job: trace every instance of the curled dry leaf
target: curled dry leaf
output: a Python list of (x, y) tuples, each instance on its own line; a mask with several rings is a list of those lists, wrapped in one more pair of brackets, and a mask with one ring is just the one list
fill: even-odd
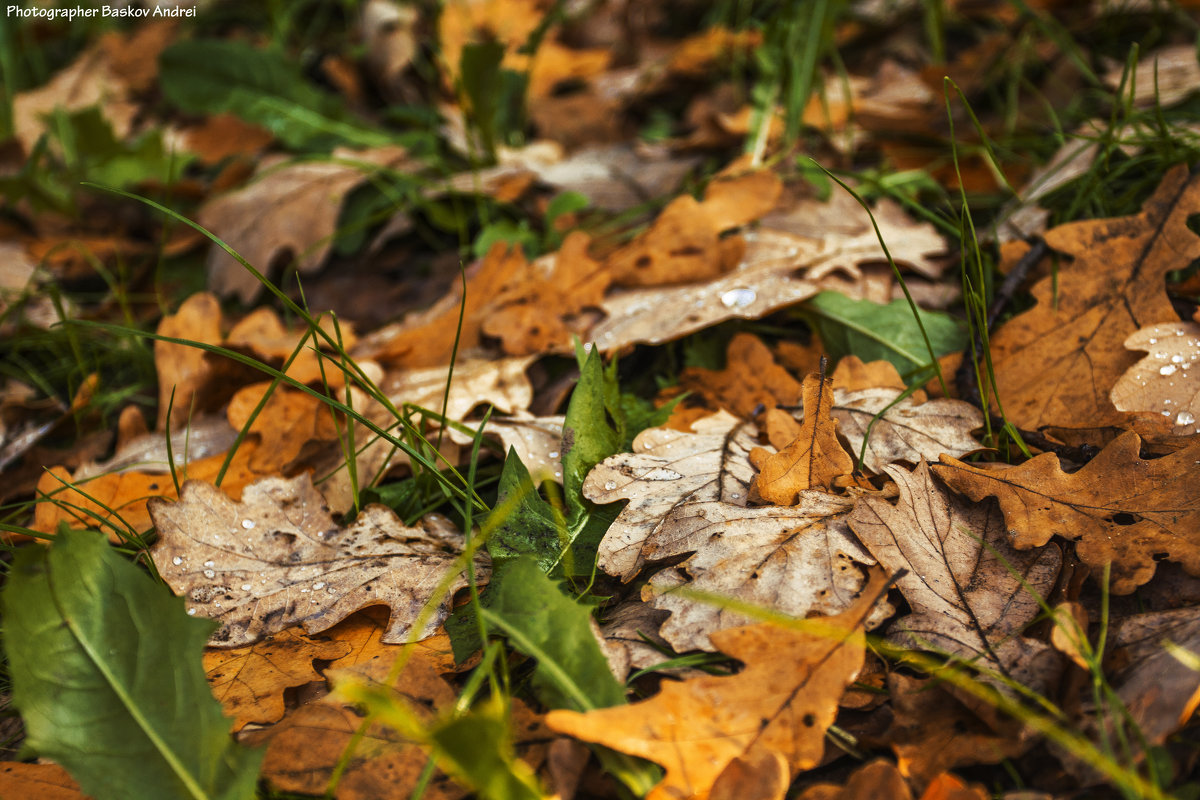
[(313, 666), (313, 660), (330, 660), (345, 656), (351, 649), (349, 643), (315, 640), (292, 629), (286, 629), (251, 646), (222, 650), (209, 650), (204, 653), (204, 667), (208, 681), (227, 716), (233, 717), (235, 733), (249, 723), (275, 723), (285, 715), (284, 690), (322, 679)]
[[(449, 613), (452, 592), (465, 584), (465, 577), (457, 573), (464, 539), (444, 518), (427, 517), (416, 528), (408, 528), (384, 505), (368, 505), (349, 526), (338, 528), (307, 473), (292, 479), (268, 478), (247, 487), (239, 504), (209, 484), (191, 481), (184, 485), (181, 499), (173, 503), (159, 499), (150, 502), (150, 512), (160, 536), (151, 553), (159, 571), (173, 590), (187, 598), (189, 611), (222, 623), (209, 641), (215, 646), (242, 646), (298, 623), (309, 633), (325, 630), (355, 611), (377, 603), (391, 607), (392, 615), (385, 641), (395, 643), (407, 640), (419, 618), (423, 625), (417, 633), (422, 638), (432, 634)], [(446, 590), (431, 613), (421, 616), (443, 582)], [(476, 567), (477, 575), (486, 580), (488, 566), (481, 558)]]
[(663, 524), (671, 510), (683, 504), (718, 501), (735, 505), (745, 505), (753, 472), (747, 459), (750, 449), (756, 446), (757, 429), (723, 411), (694, 422), (690, 433), (664, 428), (646, 429), (635, 438), (632, 452), (609, 457), (590, 471), (581, 489), (586, 498), (597, 503), (610, 503), (622, 500), (630, 501), (612, 524), (599, 547), (598, 564), (605, 571), (627, 582), (634, 577), (646, 561), (643, 551), (647, 538)]
[(896, 506), (878, 497), (861, 497), (848, 522), (868, 551), (889, 571), (908, 570), (896, 583), (913, 612), (894, 623), (889, 639), (908, 647), (937, 650), (997, 672), (1032, 687), (1046, 687), (1056, 671), (1057, 660), (1047, 645), (1018, 636), (1040, 612), (1039, 597), (1045, 597), (1054, 586), (1063, 560), (1059, 548), (1053, 545), (1019, 553), (1009, 544), (1003, 519), (995, 503), (968, 504), (946, 492), (934, 479), (928, 465), (923, 460), (912, 473), (892, 465), (883, 468), (900, 489)]
[(1037, 305), (1010, 320), (991, 337), (991, 348), (999, 396), (1008, 419), (1021, 428), (1122, 425), (1127, 417), (1113, 406), (1108, 393), (1137, 358), (1123, 347), (1125, 341), (1141, 328), (1178, 319), (1165, 290), (1166, 273), (1184, 268), (1200, 255), (1200, 239), (1188, 227), (1188, 217), (1200, 210), (1200, 180), (1181, 165), (1168, 173), (1140, 214), (1131, 217), (1074, 222), (1049, 230), (1044, 237), (1051, 248), (1075, 259), (1060, 266), (1056, 275), (1043, 278), (1032, 289)]
[(804, 379), (803, 387), (804, 419), (793, 441), (777, 453), (771, 454), (758, 447), (750, 453), (751, 462), (760, 470), (751, 488), (754, 493), (768, 503), (785, 506), (796, 505), (799, 494), (811, 488), (830, 490), (853, 483), (854, 462), (837, 438), (837, 422), (830, 416), (834, 393), (831, 379), (812, 373)]
[(1021, 465), (1000, 470), (983, 470), (948, 457), (931, 468), (947, 485), (977, 501), (992, 495), (999, 500), (1012, 543), (1021, 550), (1041, 546), (1057, 535), (1076, 542), (1076, 554), (1098, 572), (1111, 562), (1111, 592), (1126, 595), (1152, 578), (1156, 562), (1164, 556), (1179, 563), (1192, 575), (1200, 575), (1200, 494), (1195, 489), (1200, 471), (1200, 442), (1150, 462), (1139, 457), (1140, 437), (1133, 433), (1123, 433), (1076, 473), (1064, 473), (1055, 454), (1042, 454)]
[[(326, 383), (336, 386), (344, 383), (344, 374), (334, 361), (322, 359), (315, 348), (326, 348), (326, 342), (318, 336), (311, 335), (309, 327), (305, 325), (290, 329), (285, 326), (274, 309), (265, 306), (256, 309), (233, 325), (225, 339), (225, 347), (247, 350), (260, 360), (280, 366), (300, 348), (286, 372), (292, 378), (301, 383)], [(358, 341), (352, 324), (329, 315), (323, 315), (318, 320), (319, 328), (349, 351)]]
[[(281, 255), (291, 253), (299, 272), (306, 274), (318, 269), (329, 252), (344, 198), (377, 167), (394, 167), (403, 162), (407, 155), (401, 147), (388, 147), (369, 151), (335, 151), (338, 161), (308, 161), (281, 166), (276, 162), (264, 164), (252, 184), (208, 201), (198, 212), (199, 223), (222, 239), (264, 275), (271, 278), (271, 269)], [(260, 293), (262, 286), (255, 277), (223, 249), (213, 244), (208, 259), (209, 286), (222, 295), (235, 295), (248, 304)]]
[[(848, 498), (819, 491), (804, 491), (794, 506), (751, 508), (715, 501), (677, 505), (647, 538), (641, 553), (648, 561), (695, 553), (675, 569), (658, 573), (649, 582), (655, 593), (650, 602), (653, 607), (672, 612), (660, 633), (678, 651), (714, 649), (712, 638), (716, 631), (746, 624), (753, 618), (713, 602), (689, 596), (690, 590), (733, 599), (749, 606), (772, 609), (798, 618), (840, 612), (851, 606), (865, 585), (864, 567), (876, 563), (850, 533), (845, 519), (854, 502)], [(870, 629), (894, 612), (885, 602), (865, 623)]]
[(1193, 322), (1173, 322), (1144, 327), (1123, 342), (1127, 349), (1145, 351), (1149, 354), (1127, 370), (1114, 385), (1110, 396), (1114, 406), (1121, 411), (1144, 411), (1158, 414), (1173, 423), (1172, 434), (1185, 435), (1199, 432), (1197, 421), (1200, 417), (1200, 324)]
[(887, 585), (880, 574), (853, 606), (835, 617), (810, 619), (787, 628), (764, 623), (714, 633), (714, 643), (721, 651), (747, 664), (737, 676), (704, 676), (676, 683), (664, 683), (658, 695), (637, 703), (583, 713), (556, 709), (547, 715), (546, 724), (555, 731), (653, 760), (666, 768), (665, 778), (647, 795), (647, 800), (706, 796), (723, 771), (738, 757), (755, 764), (772, 752), (786, 761), (789, 779), (820, 762), (824, 749), (824, 733), (837, 715), (837, 700), (862, 667), (864, 650), (863, 624)]

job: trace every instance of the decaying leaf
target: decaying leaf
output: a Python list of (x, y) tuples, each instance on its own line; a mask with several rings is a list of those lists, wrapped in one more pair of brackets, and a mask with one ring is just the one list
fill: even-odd
[(669, 613), (654, 608), (641, 600), (635, 599), (623, 603), (607, 612), (600, 628), (603, 639), (603, 648), (613, 673), (620, 680), (624, 681), (632, 670), (650, 667), (663, 663), (670, 657), (663, 654), (669, 646), (658, 632)]
[[(922, 459), (933, 460), (944, 454), (959, 458), (982, 448), (969, 432), (983, 425), (982, 413), (972, 404), (948, 398), (938, 398), (919, 403), (910, 397), (893, 404), (901, 392), (892, 389), (876, 388), (845, 392), (835, 387), (831, 415), (838, 423), (838, 431), (850, 444), (850, 455), (856, 459), (861, 451), (863, 442), (867, 442), (863, 463), (871, 472), (882, 473), (884, 465), (897, 462), (916, 463)], [(872, 419), (891, 404), (872, 428)]]
[(1138, 359), (1124, 348), (1124, 342), (1141, 328), (1178, 319), (1166, 293), (1164, 279), (1168, 272), (1184, 268), (1200, 255), (1200, 239), (1188, 227), (1187, 218), (1200, 209), (1200, 178), (1190, 176), (1183, 165), (1167, 173), (1158, 189), (1137, 216), (1068, 223), (1045, 233), (1049, 246), (1075, 260), (1061, 265), (1056, 275), (1043, 278), (1031, 289), (1038, 305), (1008, 321), (990, 338), (998, 392), (1008, 419), (1021, 428), (1034, 429), (1044, 426), (1070, 428), (1121, 425), (1126, 417), (1110, 403), (1109, 394), (1116, 382)]
[(803, 400), (805, 416), (794, 440), (774, 455), (760, 448), (750, 452), (751, 461), (759, 470), (751, 490), (766, 502), (783, 506), (796, 505), (799, 494), (811, 488), (833, 489), (851, 483), (855, 464), (837, 437), (837, 423), (830, 415), (833, 403), (832, 379), (813, 373), (803, 382)]
[(1121, 411), (1144, 411), (1159, 414), (1173, 424), (1172, 434), (1183, 435), (1198, 433), (1197, 421), (1200, 417), (1200, 324), (1193, 322), (1172, 322), (1148, 326), (1131, 335), (1123, 344), (1130, 350), (1145, 350), (1148, 354), (1125, 372), (1112, 388), (1111, 399), (1114, 406)]
[[(249, 185), (209, 201), (198, 211), (198, 221), (239, 253), (262, 274), (271, 277), (272, 267), (279, 257), (289, 251), (300, 273), (310, 273), (321, 265), (330, 249), (344, 198), (355, 187), (367, 179), (371, 171), (380, 166), (394, 167), (407, 157), (402, 148), (390, 147), (371, 151), (338, 151), (339, 161), (314, 162), (310, 161), (281, 166), (275, 161), (260, 167), (258, 179)], [(244, 302), (251, 302), (263, 288), (257, 279), (222, 249), (213, 245), (208, 262), (209, 286), (223, 295), (236, 295)]]
[(691, 433), (664, 428), (646, 429), (634, 439), (633, 452), (610, 457), (591, 470), (583, 484), (583, 496), (596, 503), (610, 503), (622, 500), (630, 501), (610, 527), (599, 548), (598, 565), (608, 573), (629, 582), (647, 560), (641, 551), (648, 537), (661, 526), (672, 509), (683, 504), (717, 501), (745, 506), (753, 473), (748, 461), (748, 452), (757, 445), (755, 426), (739, 420), (726, 412), (720, 412), (694, 422)]
[[(844, 610), (854, 603), (865, 583), (865, 566), (875, 563), (851, 535), (845, 519), (854, 502), (848, 498), (819, 491), (804, 491), (794, 506), (751, 508), (715, 501), (677, 505), (645, 541), (641, 555), (648, 560), (660, 560), (695, 552), (676, 569), (657, 573), (649, 582), (655, 592), (650, 605), (672, 612), (660, 633), (678, 651), (714, 649), (711, 639), (716, 631), (750, 623), (751, 618), (732, 609), (688, 595), (696, 591), (803, 618), (815, 614), (830, 615)], [(869, 629), (893, 612), (886, 604), (866, 622)]]
[(249, 723), (274, 723), (286, 713), (283, 693), (286, 689), (322, 679), (313, 666), (314, 659), (329, 660), (343, 657), (352, 649), (348, 643), (316, 640), (299, 633), (294, 629), (286, 629), (251, 646), (221, 650), (207, 650), (204, 655), (204, 667), (208, 681), (227, 716), (233, 717), (235, 732)]
[[(216, 646), (239, 647), (291, 626), (301, 624), (308, 633), (322, 631), (364, 606), (379, 604), (390, 606), (392, 615), (385, 642), (404, 642), (443, 580), (447, 589), (417, 634), (423, 638), (432, 634), (449, 613), (451, 593), (465, 584), (465, 576), (451, 574), (463, 546), (463, 536), (442, 518), (428, 517), (416, 528), (406, 528), (387, 506), (368, 505), (348, 527), (336, 527), (323, 499), (307, 473), (292, 479), (268, 478), (247, 487), (239, 504), (209, 484), (192, 481), (184, 485), (180, 501), (153, 500), (149, 507), (160, 537), (151, 553), (161, 575), (176, 592), (185, 596), (193, 613), (220, 621), (221, 627), (210, 640)], [(487, 562), (477, 563), (476, 575), (486, 579)]]
[(294, 389), (277, 386), (272, 389), (271, 383), (260, 383), (244, 387), (231, 399), (227, 411), (230, 425), (241, 431), (250, 421), (250, 416), (270, 389), (271, 393), (248, 430), (262, 439), (250, 463), (253, 470), (262, 474), (277, 473), (297, 458), (304, 445), (310, 441), (331, 441), (337, 438), (345, 422), (340, 422), (332, 409), (312, 395)]
[(1047, 683), (1046, 664), (1040, 656), (1053, 653), (1047, 645), (1018, 636), (1042, 610), (1039, 601), (1053, 588), (1062, 563), (1061, 551), (1053, 545), (1019, 553), (1009, 544), (1001, 515), (995, 503), (968, 504), (946, 493), (934, 479), (926, 462), (921, 461), (912, 473), (895, 466), (883, 467), (899, 487), (900, 497), (896, 505), (877, 497), (861, 497), (848, 522), (868, 551), (889, 571), (908, 570), (896, 582), (913, 612), (894, 623), (890, 638), (907, 647), (940, 651), (1017, 680), (1027, 686), (1044, 687)]
[(835, 617), (809, 620), (793, 629), (765, 623), (717, 632), (712, 638), (718, 649), (746, 663), (745, 671), (733, 676), (707, 676), (676, 683), (664, 683), (658, 695), (638, 703), (584, 713), (556, 710), (547, 714), (546, 723), (553, 730), (658, 762), (666, 768), (665, 778), (647, 796), (649, 800), (706, 796), (723, 771), (739, 757), (755, 763), (766, 753), (776, 753), (786, 761), (790, 777), (818, 763), (824, 750), (823, 735), (837, 714), (837, 700), (862, 666), (864, 647), (863, 625), (886, 583), (879, 576), (850, 609)]
[(1140, 437), (1134, 433), (1123, 433), (1076, 473), (1064, 473), (1055, 454), (1042, 454), (1021, 465), (1000, 470), (983, 470), (948, 457), (932, 468), (935, 474), (951, 487), (978, 502), (990, 495), (998, 498), (1013, 545), (1022, 550), (1041, 546), (1057, 535), (1075, 542), (1077, 556), (1098, 571), (1111, 562), (1111, 592), (1126, 595), (1153, 577), (1156, 561), (1166, 558), (1179, 563), (1192, 575), (1200, 575), (1200, 549), (1196, 544), (1200, 531), (1200, 493), (1196, 492), (1200, 442), (1153, 461), (1140, 458)]

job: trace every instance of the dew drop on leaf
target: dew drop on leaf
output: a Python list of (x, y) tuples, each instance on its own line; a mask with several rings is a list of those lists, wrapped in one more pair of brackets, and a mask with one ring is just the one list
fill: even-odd
[(1192, 425), (1195, 421), (1195, 416), (1191, 413), (1187, 411), (1180, 411), (1176, 418), (1176, 425)]
[(172, 559), (172, 563), (177, 566), (181, 565), (183, 560), (181, 556), (176, 556)]
[(757, 295), (754, 289), (742, 287), (738, 287), (727, 291), (721, 295), (720, 301), (727, 309), (744, 308), (755, 302)]
[(251, 529), (255, 527), (255, 522), (250, 519), (244, 519), (241, 524), (244, 529)]

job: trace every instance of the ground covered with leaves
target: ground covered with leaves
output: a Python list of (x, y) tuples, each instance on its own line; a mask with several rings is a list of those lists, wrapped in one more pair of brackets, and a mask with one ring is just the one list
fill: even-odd
[(0, 366), (0, 496), (4, 542), (1, 798), (563, 798), (922, 800), (1200, 797), (1200, 394), (1200, 75), (1197, 3), (963, 0), (769, 2), (468, 0), (261, 4), (201, 0), (125, 16), (55, 17), (47, 8), (11, 8), (0, 29)]

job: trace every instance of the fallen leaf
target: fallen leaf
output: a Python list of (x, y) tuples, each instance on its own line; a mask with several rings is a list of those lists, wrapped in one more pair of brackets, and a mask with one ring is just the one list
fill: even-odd
[(717, 632), (712, 638), (721, 651), (747, 664), (741, 673), (731, 676), (706, 676), (676, 683), (664, 683), (658, 695), (634, 704), (581, 713), (563, 710), (550, 711), (545, 722), (553, 730), (655, 761), (667, 768), (664, 779), (647, 796), (647, 800), (707, 796), (715, 781), (734, 759), (743, 758), (754, 764), (772, 751), (786, 760), (790, 777), (819, 763), (824, 749), (824, 733), (837, 714), (837, 700), (862, 666), (864, 647), (863, 624), (886, 585), (879, 575), (852, 608), (835, 617), (809, 620), (794, 628), (765, 623)]
[[(274, 309), (265, 306), (254, 310), (231, 327), (223, 342), (226, 347), (247, 351), (262, 361), (280, 366), (295, 354), (285, 374), (303, 384), (320, 382), (336, 386), (343, 384), (343, 372), (337, 368), (334, 361), (318, 355), (317, 348), (328, 350), (323, 337), (313, 335), (307, 325), (287, 329)], [(350, 323), (327, 314), (320, 316), (318, 322), (321, 329), (346, 350), (352, 349), (358, 340)]]
[(1160, 48), (1147, 54), (1138, 61), (1131, 75), (1125, 76), (1125, 65), (1109, 70), (1103, 77), (1105, 85), (1115, 91), (1120, 87), (1124, 97), (1138, 108), (1166, 108), (1179, 103), (1200, 86), (1200, 67), (1195, 49), (1189, 45), (1183, 44)]
[(222, 650), (207, 650), (204, 654), (204, 667), (208, 681), (226, 714), (234, 718), (233, 729), (235, 733), (249, 723), (275, 723), (285, 715), (285, 705), (283, 693), (286, 689), (322, 679), (313, 666), (313, 660), (329, 660), (343, 657), (352, 648), (347, 643), (316, 640), (290, 629), (286, 629), (251, 646)]
[[(858, 356), (851, 354), (839, 359), (832, 375), (835, 391), (852, 392), (867, 389), (896, 389), (903, 391), (907, 387), (894, 364), (886, 360), (880, 360), (864, 363)], [(912, 395), (917, 402), (924, 402), (923, 396), (918, 399), (919, 392)]]
[(426, 697), (439, 697), (445, 682), (439, 675), (455, 671), (455, 665), (452, 648), (448, 636), (442, 632), (415, 643), (402, 645), (390, 644), (384, 641), (388, 628), (388, 613), (384, 606), (372, 606), (354, 614), (323, 633), (323, 637), (346, 647), (348, 652), (334, 658), (328, 668), (344, 675), (352, 673), (362, 678), (379, 682), (384, 681), (398, 658), (406, 659), (402, 680), (412, 691)]
[(690, 433), (663, 428), (646, 429), (635, 438), (632, 452), (607, 458), (590, 471), (583, 485), (583, 495), (594, 503), (610, 503), (622, 500), (630, 500), (612, 524), (599, 547), (598, 563), (601, 568), (627, 582), (634, 577), (647, 560), (641, 551), (648, 537), (662, 525), (671, 510), (683, 504), (717, 501), (739, 505), (745, 504), (753, 474), (747, 455), (757, 444), (757, 428), (723, 411), (694, 422)]
[(1200, 255), (1200, 239), (1187, 226), (1188, 217), (1200, 208), (1200, 182), (1183, 167), (1169, 171), (1140, 214), (1129, 217), (1068, 223), (1047, 232), (1045, 238), (1051, 248), (1075, 260), (1061, 265), (1056, 275), (1043, 278), (1030, 290), (1037, 301), (1035, 307), (1009, 320), (990, 337), (997, 392), (1008, 420), (1027, 430), (1050, 426), (1069, 428), (1122, 425), (1128, 416), (1113, 407), (1108, 395), (1118, 380), (1137, 359), (1122, 346), (1138, 329), (1178, 319), (1165, 290), (1165, 274), (1185, 267)]
[[(821, 784), (807, 788), (797, 800), (914, 800), (903, 773), (888, 761), (876, 760), (856, 769), (843, 787), (832, 784)], [(919, 800), (987, 800), (992, 796), (980, 787), (970, 787), (958, 778), (948, 773), (942, 773), (933, 778)]]
[(55, 764), (44, 763), (38, 764), (15, 762), (4, 762), (0, 767), (0, 797), (9, 798), (21, 798), (25, 800), (91, 800), (80, 792), (78, 785), (64, 768)]
[(833, 403), (833, 380), (819, 373), (806, 376), (803, 385), (803, 402), (806, 413), (795, 439), (777, 453), (771, 454), (759, 447), (750, 452), (750, 460), (760, 470), (752, 485), (752, 492), (767, 503), (784, 506), (796, 505), (800, 493), (812, 488), (832, 490), (837, 486), (845, 486), (855, 468), (854, 462), (837, 439), (838, 424), (830, 415)]
[(665, 654), (669, 649), (669, 645), (658, 632), (662, 624), (668, 616), (668, 612), (657, 609), (639, 599), (633, 599), (606, 611), (600, 628), (604, 643), (604, 651), (614, 675), (621, 681), (625, 681), (632, 670), (652, 667), (668, 660), (670, 656)]
[[(484, 437), (499, 439), (500, 451), (507, 454), (512, 449), (529, 472), (536, 485), (548, 480), (562, 480), (562, 461), (561, 450), (565, 416), (534, 417), (525, 411), (506, 417), (491, 417), (483, 427)], [(465, 447), (473, 442), (474, 436), (456, 428), (448, 428), (447, 433), (451, 440)]]
[(780, 753), (769, 750), (761, 750), (747, 756), (739, 756), (730, 761), (715, 780), (708, 796), (710, 800), (784, 800), (789, 787), (790, 779), (788, 764)]
[[(172, 414), (171, 424), (173, 428), (185, 426), (193, 410), (205, 410), (210, 405), (215, 405), (209, 397), (213, 391), (213, 378), (220, 368), (207, 355), (206, 351), (197, 347), (161, 341), (154, 341), (155, 365), (159, 379), (158, 430), (166, 430), (168, 408)], [(157, 335), (190, 340), (203, 344), (218, 345), (222, 343), (222, 327), (223, 318), (217, 298), (209, 292), (195, 293), (182, 303), (175, 314), (163, 316), (157, 330)]]
[(783, 190), (783, 184), (775, 173), (766, 169), (753, 169), (749, 167), (750, 157), (742, 157), (727, 167), (707, 185), (701, 207), (716, 229), (721, 232), (749, 224), (769, 213), (775, 206)]
[[(750, 623), (752, 617), (704, 599), (703, 595), (726, 597), (748, 606), (769, 609), (800, 618), (816, 614), (831, 615), (850, 607), (866, 583), (864, 567), (875, 563), (852, 536), (845, 519), (853, 504), (852, 499), (819, 491), (803, 491), (793, 507), (747, 507), (715, 501), (677, 505), (645, 540), (640, 553), (649, 562), (695, 553), (676, 568), (655, 574), (648, 583), (655, 593), (649, 603), (672, 614), (661, 628), (661, 635), (679, 652), (697, 649), (712, 650), (716, 631)], [(870, 629), (892, 614), (890, 606), (873, 613), (866, 623)], [(703, 593), (698, 599), (689, 592)]]
[[(395, 168), (406, 159), (405, 151), (397, 146), (367, 151), (334, 151), (338, 161), (308, 161), (280, 165), (276, 160), (262, 164), (254, 181), (247, 186), (212, 199), (198, 210), (198, 222), (239, 253), (262, 274), (270, 278), (280, 257), (289, 253), (301, 275), (311, 273), (320, 267), (331, 248), (343, 200), (350, 191), (364, 181), (379, 167)], [(261, 292), (262, 284), (236, 260), (215, 244), (211, 247), (207, 264), (210, 288), (224, 296), (234, 295), (248, 304)]]
[(615, 284), (622, 286), (655, 286), (711, 280), (720, 276), (736, 264), (727, 262), (715, 222), (691, 195), (683, 195), (676, 198), (663, 209), (650, 228), (631, 242), (610, 255), (605, 264)]
[[(190, 612), (222, 623), (210, 640), (216, 646), (236, 648), (298, 623), (309, 633), (322, 631), (359, 609), (374, 604), (389, 605), (393, 614), (385, 640), (389, 643), (405, 642), (422, 611), (435, 595), (439, 581), (446, 580), (447, 590), (416, 634), (422, 638), (432, 634), (449, 613), (452, 592), (465, 585), (465, 577), (447, 575), (463, 546), (463, 536), (441, 517), (427, 517), (415, 529), (404, 526), (391, 509), (381, 505), (366, 506), (349, 526), (338, 528), (307, 473), (292, 479), (268, 478), (247, 486), (239, 504), (206, 482), (188, 481), (178, 502), (155, 500), (148, 506), (160, 537), (150, 552), (160, 573), (174, 591), (188, 599)], [(486, 561), (476, 565), (476, 576), (486, 579)]]
[(918, 785), (925, 785), (941, 773), (959, 766), (994, 764), (1019, 756), (1030, 747), (1033, 738), (1015, 735), (1010, 731), (995, 732), (951, 696), (933, 679), (919, 679), (894, 672), (888, 678), (890, 700), (894, 713), (893, 721), (883, 738), (895, 752), (901, 773)]
[(387, 97), (394, 102), (410, 100), (401, 79), (418, 51), (417, 27), (419, 20), (419, 13), (415, 7), (388, 0), (369, 0), (362, 7), (362, 38), (366, 51), (365, 62), (374, 82)]
[(297, 458), (305, 444), (311, 441), (334, 441), (346, 424), (335, 419), (340, 414), (312, 395), (294, 389), (277, 386), (272, 389), (272, 383), (260, 383), (242, 388), (232, 398), (227, 409), (229, 424), (237, 430), (247, 429), (251, 414), (270, 389), (271, 393), (247, 431), (261, 436), (261, 444), (249, 462), (252, 470), (264, 475), (280, 472)]
[(1122, 411), (1141, 411), (1157, 413), (1173, 423), (1172, 434), (1179, 435), (1198, 433), (1196, 422), (1200, 415), (1200, 362), (1200, 324), (1193, 322), (1172, 322), (1143, 327), (1124, 341), (1127, 349), (1147, 351), (1148, 355), (1126, 370), (1113, 387), (1110, 396), (1113, 406)]
[(951, 487), (976, 501), (992, 495), (998, 498), (1013, 545), (1019, 549), (1039, 548), (1056, 535), (1075, 542), (1077, 555), (1098, 573), (1111, 562), (1111, 592), (1126, 595), (1153, 577), (1156, 562), (1163, 557), (1179, 563), (1192, 575), (1200, 575), (1200, 552), (1194, 544), (1200, 532), (1200, 495), (1195, 490), (1200, 442), (1150, 462), (1139, 457), (1140, 436), (1128, 432), (1122, 434), (1077, 472), (1064, 473), (1055, 454), (1042, 454), (1021, 465), (1000, 470), (985, 470), (948, 458), (932, 468), (936, 475)]
[(1019, 636), (1041, 611), (1039, 599), (1047, 596), (1055, 584), (1063, 559), (1056, 545), (1019, 553), (1009, 544), (1003, 519), (995, 503), (970, 505), (946, 493), (936, 481), (923, 459), (912, 473), (895, 466), (882, 467), (900, 489), (896, 506), (878, 497), (862, 497), (849, 517), (849, 525), (869, 552), (890, 572), (908, 571), (896, 581), (912, 612), (893, 623), (889, 638), (903, 646), (940, 652), (998, 673), (1029, 687), (1045, 688), (1057, 672), (1049, 645)]
[(761, 339), (751, 333), (739, 332), (730, 341), (726, 351), (726, 367), (722, 370), (713, 370), (696, 367), (686, 367), (679, 376), (679, 389), (701, 396), (713, 410), (725, 409), (742, 418), (750, 418), (760, 404), (766, 407), (797, 404), (801, 396), (801, 384), (777, 362)]

